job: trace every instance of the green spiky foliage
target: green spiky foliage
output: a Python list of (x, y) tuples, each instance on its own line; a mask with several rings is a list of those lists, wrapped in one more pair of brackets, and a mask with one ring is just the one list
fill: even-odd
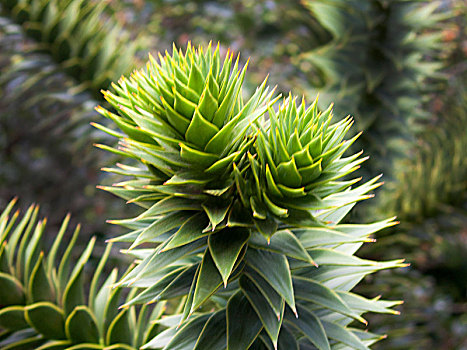
[(331, 34), (333, 38), (328, 44), (300, 55), (296, 62), (301, 67), (307, 67), (311, 94), (319, 90), (323, 106), (334, 100), (340, 108), (335, 113), (339, 115), (349, 113), (356, 116), (357, 129), (366, 131), (358, 142), (358, 146), (370, 152), (375, 159), (371, 161), (372, 173), (383, 170), (393, 179), (394, 159), (405, 156), (413, 144), (413, 135), (421, 129), (419, 123), (429, 117), (426, 106), (432, 92), (437, 88), (431, 79), (440, 77), (437, 71), (442, 66), (439, 57), (441, 32), (439, 28), (441, 20), (446, 18), (446, 14), (437, 12), (440, 4), (434, 1), (377, 0), (327, 1), (303, 1), (304, 6), (310, 10), (312, 14)]
[[(332, 113), (332, 105), (322, 113), (318, 113), (317, 98), (310, 107), (306, 108), (304, 98), (298, 108), (295, 99), (290, 94), (288, 99), (281, 104), (277, 113), (270, 107), (269, 112), (269, 121), (260, 129), (257, 144), (257, 158), (249, 156), (254, 179), (250, 189), (246, 186), (238, 187), (242, 197), (249, 197), (251, 203), (243, 203), (251, 206), (254, 218), (269, 221), (266, 214), (268, 210), (292, 225), (300, 225), (304, 222), (313, 222), (314, 218), (309, 211), (333, 208), (342, 199), (333, 197), (360, 180), (341, 181), (345, 176), (355, 171), (366, 158), (360, 158), (361, 152), (346, 158), (341, 157), (358, 137), (358, 135), (350, 140), (342, 141), (353, 123), (350, 117), (331, 125)], [(376, 178), (359, 190), (362, 195), (368, 192), (370, 186), (375, 187)], [(355, 189), (347, 198), (354, 198)], [(275, 232), (274, 226), (270, 234)], [(269, 232), (263, 232), (267, 237)]]
[[(109, 161), (106, 155), (92, 152), (92, 141), (107, 139), (106, 135), (89, 127), (89, 123), (97, 117), (93, 108), (101, 98), (98, 90), (108, 87), (110, 81), (129, 71), (135, 62), (133, 56), (138, 40), (126, 44), (129, 34), (123, 31), (113, 14), (108, 12), (107, 2), (75, 1), (40, 1), (2, 1), (0, 24), (0, 124), (0, 205), (6, 205), (6, 199), (19, 194), (25, 202), (38, 200), (43, 204), (52, 225), (58, 225), (66, 210), (73, 210), (75, 217), (89, 225), (86, 232), (98, 232), (104, 229), (95, 217), (103, 212), (103, 208), (112, 208), (109, 212), (118, 212), (117, 206), (108, 201), (104, 204), (106, 197), (96, 193), (95, 184), (104, 181), (98, 169)], [(50, 203), (54, 203), (53, 210), (48, 211)]]
[(16, 200), (12, 200), (0, 215), (0, 238), (1, 242), (0, 255), (1, 266), (0, 271), (0, 347), (5, 350), (22, 349), (121, 349), (137, 349), (158, 332), (159, 325), (153, 322), (157, 322), (164, 310), (164, 303), (160, 303), (155, 308), (144, 306), (137, 311), (135, 307), (119, 310), (118, 305), (125, 299), (121, 289), (109, 288), (118, 280), (118, 273), (116, 268), (106, 277), (104, 271), (111, 249), (111, 245), (107, 246), (92, 276), (89, 288), (85, 291), (86, 275), (85, 266), (90, 258), (95, 244), (95, 238), (91, 239), (79, 258), (74, 260), (75, 249), (80, 229), (79, 225), (74, 231), (67, 244), (64, 244), (67, 228), (70, 217), (66, 217), (60, 230), (46, 255), (41, 247), (47, 219), (37, 221), (39, 206), (31, 205), (22, 218), (17, 211), (12, 213)]
[(365, 322), (361, 315), (369, 311), (395, 313), (389, 308), (398, 303), (366, 299), (350, 291), (364, 276), (378, 270), (401, 266), (401, 261), (376, 262), (360, 259), (354, 255), (371, 233), (394, 224), (392, 219), (366, 225), (343, 225), (338, 223), (358, 201), (367, 198), (367, 193), (379, 185), (376, 178), (356, 188), (350, 187), (359, 180), (343, 180), (363, 161), (358, 154), (343, 158), (343, 153), (355, 139), (342, 141), (351, 124), (350, 118), (331, 125), (332, 109), (319, 113), (316, 101), (306, 109), (304, 101), (298, 108), (293, 97), (284, 101), (277, 111), (273, 109), (270, 92), (263, 83), (249, 99), (243, 100), (241, 88), (246, 68), (238, 69), (238, 60), (232, 67), (232, 54), (221, 59), (218, 48), (195, 49), (189, 44), (185, 52), (174, 48), (173, 53), (159, 56), (159, 63), (151, 58), (146, 69), (134, 73), (130, 79), (122, 78), (114, 88), (116, 93), (105, 92), (105, 96), (119, 113), (114, 114), (102, 108), (97, 109), (117, 124), (122, 132), (107, 131), (120, 139), (120, 149), (109, 150), (140, 161), (138, 168), (121, 165), (106, 170), (134, 178), (105, 189), (143, 207), (144, 211), (136, 218), (111, 221), (128, 228), (130, 232), (112, 240), (131, 243), (127, 253), (136, 257), (139, 264), (116, 285), (140, 287), (142, 291), (128, 302), (126, 306), (183, 297), (183, 308), (175, 324), (148, 343), (144, 348), (185, 349), (320, 349), (343, 348), (366, 349), (381, 337), (351, 326), (353, 320)]
[(114, 78), (129, 71), (133, 66), (133, 61), (138, 41), (131, 41), (128, 34), (121, 27), (114, 18), (105, 19), (103, 12), (107, 6), (107, 2), (100, 2), (77, 0), (54, 0), (50, 1), (34, 0), (8, 0), (2, 2), (2, 7), (8, 15), (21, 25), (27, 34), (41, 44), (39, 49), (49, 53), (59, 63), (66, 72), (80, 82), (82, 89), (87, 89), (97, 96), (103, 87), (107, 87)]

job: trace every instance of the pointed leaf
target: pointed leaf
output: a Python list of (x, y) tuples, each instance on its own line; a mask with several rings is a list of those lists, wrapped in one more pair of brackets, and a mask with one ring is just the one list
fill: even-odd
[(255, 226), (260, 233), (268, 240), (277, 232), (278, 224), (275, 219), (269, 218), (270, 217), (266, 218), (268, 219), (262, 220), (253, 219)]
[(283, 299), (271, 286), (265, 279), (251, 268), (246, 268), (243, 274), (248, 277), (255, 285), (262, 294), (264, 298), (268, 301), (269, 305), (274, 311), (277, 318), (280, 318), (282, 311)]
[(326, 228), (316, 227), (309, 227), (311, 228), (295, 229), (293, 231), (294, 235), (299, 239), (301, 243), (306, 249), (311, 248), (336, 244), (348, 243), (361, 242), (363, 238), (356, 237), (346, 234), (339, 232), (339, 231)]
[(356, 319), (364, 323), (365, 322), (359, 315), (352, 311), (349, 307), (339, 296), (336, 292), (320, 283), (317, 282), (310, 279), (302, 278), (297, 276), (293, 278), (293, 282), (296, 298), (312, 302), (342, 314)]
[(226, 314), (225, 310), (222, 310), (215, 313), (210, 317), (205, 326), (193, 350), (220, 349), (225, 349), (227, 333)]
[(208, 168), (218, 160), (219, 160), (219, 156), (213, 154), (200, 151), (195, 149), (188, 146), (183, 143), (180, 144), (181, 150), (180, 154), (182, 158), (191, 164), (195, 165), (198, 167)]
[(278, 343), (278, 348), (279, 350), (283, 349), (292, 350), (300, 350), (299, 345), (296, 340), (294, 335), (290, 332), (286, 326), (282, 326), (281, 329), (279, 336)]
[(267, 300), (263, 296), (261, 292), (249, 278), (243, 277), (240, 280), (240, 286), (244, 294), (257, 314), (261, 321), (265, 330), (269, 336), (275, 348), (277, 348), (278, 338), (282, 323), (283, 312), (285, 305), (282, 300), (282, 314), (278, 317), (270, 306)]
[(208, 222), (205, 213), (199, 213), (194, 215), (182, 224), (180, 228), (173, 236), (166, 246), (163, 247), (162, 252), (163, 252), (188, 244), (208, 235), (208, 233), (204, 233), (203, 230), (207, 226)]
[(186, 140), (191, 143), (198, 146), (203, 151), (206, 145), (219, 130), (215, 125), (211, 123), (203, 117), (197, 108), (185, 135)]
[[(156, 252), (148, 257), (127, 275), (123, 277), (119, 284), (129, 285), (134, 284), (140, 286), (151, 286), (153, 282), (151, 280), (152, 276), (161, 274), (158, 272), (175, 262), (179, 259), (203, 247), (207, 244), (207, 240), (202, 239), (192, 243), (176, 248), (158, 253)], [(144, 281), (147, 280), (151, 282), (148, 284)]]
[(286, 313), (286, 319), (288, 323), (292, 325), (299, 330), (320, 350), (330, 350), (331, 348), (324, 328), (319, 318), (315, 316), (315, 314), (308, 310), (299, 306), (298, 311), (298, 317), (296, 317), (290, 313)]
[(55, 291), (53, 287), (52, 283), (46, 274), (46, 266), (44, 260), (44, 255), (41, 251), (41, 253), (38, 260), (31, 274), (29, 285), (29, 294), (32, 302), (46, 301), (55, 302)]
[(51, 275), (52, 271), (55, 266), (56, 262), (56, 256), (61, 242), (68, 226), (70, 218), (70, 214), (68, 214), (63, 221), (60, 228), (58, 233), (54, 240), (54, 242), (48, 253), (47, 262), (47, 275)]
[(67, 248), (63, 254), (60, 262), (57, 274), (58, 284), (58, 290), (61, 294), (63, 293), (67, 283), (71, 260), (71, 254), (74, 247), (80, 231), (80, 225), (77, 225), (70, 240), (69, 239)]
[(258, 336), (262, 329), (262, 325), (254, 310), (247, 299), (243, 296), (241, 292), (236, 292), (230, 299), (227, 305), (227, 350), (244, 350), (249, 348), (250, 346)]
[(206, 249), (201, 266), (197, 281), (196, 286), (194, 293), (193, 302), (191, 309), (191, 313), (197, 309), (201, 305), (216, 291), (221, 287), (222, 283), (222, 277), (219, 272), (213, 260), (209, 249)]
[(183, 266), (172, 271), (164, 274), (164, 276), (147, 288), (137, 296), (132, 299), (123, 306), (126, 307), (136, 304), (150, 303), (158, 301), (165, 297), (169, 299), (178, 296), (181, 288), (182, 290), (181, 294), (185, 294), (185, 288), (189, 288), (194, 277), (194, 273), (198, 265), (193, 266)]
[(323, 325), (327, 335), (332, 339), (343, 343), (354, 349), (361, 350), (369, 350), (369, 348), (355, 335), (352, 332), (337, 324), (325, 321), (323, 321)]
[(302, 183), (302, 177), (299, 172), (296, 166), (294, 158), (293, 157), (287, 162), (280, 163), (277, 167), (278, 176), (279, 182), (289, 187), (294, 188), (300, 187)]
[(122, 343), (131, 345), (133, 339), (134, 331), (131, 326), (129, 318), (130, 316), (130, 309), (122, 309), (118, 314), (111, 322), (107, 331), (106, 338), (106, 343), (111, 344)]
[(217, 225), (223, 221), (227, 214), (233, 200), (228, 201), (224, 201), (226, 200), (222, 198), (216, 199), (211, 199), (204, 203), (202, 206), (210, 221), (212, 227), (212, 231), (214, 231)]
[(69, 281), (63, 295), (63, 304), (66, 315), (70, 314), (76, 306), (85, 304), (85, 297), (83, 287), (83, 269), (78, 274), (74, 276), (74, 278)]
[(295, 310), (295, 301), (290, 268), (287, 259), (284, 255), (274, 253), (264, 250), (249, 248), (246, 257), (247, 264), (265, 279), (274, 289), (278, 294), (282, 296), (294, 312)]
[(94, 305), (92, 309), (95, 316), (98, 327), (101, 334), (105, 333), (104, 332), (105, 322), (105, 309), (111, 299), (111, 294), (116, 290), (112, 290), (111, 287), (117, 280), (117, 273), (118, 275), (117, 269), (113, 269), (97, 293), (94, 302), (93, 300), (93, 305)]
[[(164, 350), (182, 350), (193, 349), (205, 325), (209, 318), (210, 314), (206, 314), (194, 318), (189, 321), (179, 330), (175, 336), (165, 348), (164, 346)], [(147, 348), (146, 346), (142, 348)]]
[(304, 261), (309, 263), (314, 264), (313, 260), (305, 249), (300, 242), (292, 232), (288, 230), (284, 230), (280, 231), (277, 231), (271, 238), (269, 243), (265, 238), (258, 234), (253, 234), (249, 242), (250, 246), (260, 249), (264, 249), (272, 252), (281, 253), (295, 259)]
[(230, 229), (226, 228), (214, 234), (211, 234), (208, 239), (208, 244), (211, 255), (218, 270), (222, 277), (225, 287), (234, 267), (236, 261), (240, 253), (248, 240), (250, 236), (248, 229), (238, 228), (234, 228)]

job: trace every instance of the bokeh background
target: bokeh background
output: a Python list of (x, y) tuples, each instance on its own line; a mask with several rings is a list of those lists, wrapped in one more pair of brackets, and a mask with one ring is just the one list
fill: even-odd
[(135, 208), (97, 189), (96, 185), (121, 181), (100, 170), (119, 159), (118, 154), (110, 155), (93, 145), (113, 142), (88, 124), (93, 121), (103, 122), (94, 110), (95, 105), (106, 104), (99, 90), (111, 88), (110, 83), (144, 65), (148, 54), (172, 50), (172, 43), (183, 48), (189, 40), (195, 45), (219, 42), (221, 51), (239, 52), (241, 65), (250, 57), (246, 86), (251, 90), (265, 79), (281, 93), (292, 91), (310, 101), (319, 93), (322, 109), (334, 102), (336, 119), (351, 114), (355, 120), (354, 132), (364, 131), (355, 147), (370, 156), (359, 175), (367, 177), (383, 173), (385, 184), (368, 204), (360, 205), (348, 221), (368, 222), (396, 215), (401, 224), (377, 235), (377, 243), (365, 246), (359, 255), (379, 259), (405, 258), (411, 265), (407, 268), (379, 273), (357, 287), (368, 296), (404, 300), (398, 316), (369, 316), (371, 331), (388, 334), (388, 338), (376, 345), (375, 349), (467, 349), (467, 3), (463, 0), (426, 1), (390, 0), (240, 0), (225, 1), (180, 0), (1, 0), (0, 8), (0, 209), (14, 196), (19, 196), (23, 205), (38, 201), (53, 228), (71, 211), (75, 221), (83, 224), (85, 234), (99, 236), (101, 245), (118, 230), (104, 222), (111, 218), (129, 217)]

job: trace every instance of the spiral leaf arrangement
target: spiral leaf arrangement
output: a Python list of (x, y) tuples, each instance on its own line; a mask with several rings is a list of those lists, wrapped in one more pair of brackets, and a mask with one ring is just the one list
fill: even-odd
[(401, 261), (376, 262), (358, 258), (354, 254), (372, 233), (394, 224), (393, 219), (365, 225), (339, 223), (358, 201), (368, 198), (368, 192), (379, 186), (378, 177), (358, 187), (352, 187), (359, 179), (345, 179), (365, 160), (360, 153), (344, 157), (344, 152), (357, 139), (343, 140), (353, 121), (349, 118), (332, 123), (332, 107), (320, 113), (315, 100), (308, 108), (304, 100), (298, 107), (292, 94), (275, 110), (273, 105), (278, 100), (264, 82), (250, 98), (244, 100), (242, 89), (246, 68), (241, 69), (229, 51), (222, 60), (219, 48), (194, 48), (189, 44), (185, 52), (174, 47), (172, 54), (159, 55), (159, 62), (151, 57), (147, 67), (114, 84), (114, 92), (103, 93), (118, 114), (99, 107), (98, 112), (115, 122), (121, 132), (94, 125), (121, 140), (118, 150), (104, 145), (100, 147), (138, 161), (140, 166), (119, 165), (104, 170), (133, 178), (104, 189), (142, 207), (144, 211), (136, 218), (110, 221), (128, 228), (129, 232), (110, 241), (131, 243), (127, 253), (136, 257), (137, 266), (115, 285), (138, 287), (142, 291), (126, 303), (126, 307), (182, 297), (183, 307), (173, 325), (146, 344), (144, 348), (183, 349), (328, 349), (347, 348), (364, 349), (382, 337), (348, 326), (354, 320), (365, 323), (361, 315), (368, 312), (396, 313), (389, 308), (398, 303), (364, 298), (349, 291), (365, 276), (378, 270), (402, 266)]
[(109, 288), (118, 280), (118, 272), (115, 268), (106, 278), (104, 282), (100, 281), (112, 246), (108, 245), (98, 264), (90, 284), (89, 290), (85, 293), (85, 266), (91, 256), (96, 239), (91, 240), (75, 264), (71, 257), (79, 235), (80, 227), (76, 228), (62, 255), (60, 247), (65, 236), (70, 217), (66, 217), (47, 255), (43, 251), (40, 244), (46, 225), (46, 219), (37, 221), (39, 206), (31, 205), (20, 220), (19, 211), (11, 214), (16, 201), (14, 199), (0, 215), (0, 331), (0, 347), (5, 350), (22, 349), (36, 349), (40, 350), (63, 349), (75, 350), (82, 349), (106, 349), (135, 350), (158, 333), (159, 324), (155, 323), (164, 312), (164, 302), (155, 307), (143, 306), (137, 313), (135, 307), (119, 310), (118, 305), (124, 300), (121, 289)]

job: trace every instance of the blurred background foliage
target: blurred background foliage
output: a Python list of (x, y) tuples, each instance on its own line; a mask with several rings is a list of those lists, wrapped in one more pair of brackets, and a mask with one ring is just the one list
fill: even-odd
[(372, 283), (358, 287), (371, 298), (382, 294), (406, 301), (400, 306), (401, 316), (391, 319), (375, 316), (369, 319), (372, 329), (389, 335), (388, 339), (377, 344), (375, 349), (467, 349), (467, 263), (467, 161), (465, 155), (467, 148), (467, 4), (462, 0), (427, 1), (387, 0), (244, 0), (220, 1), (186, 0), (1, 0), (0, 25), (0, 206), (4, 207), (13, 195), (19, 195), (27, 203), (34, 200), (42, 203), (43, 210), (57, 226), (67, 211), (84, 224), (84, 232), (102, 237), (113, 234), (104, 220), (128, 215), (131, 206), (122, 207), (120, 201), (96, 189), (98, 183), (111, 183), (113, 179), (98, 170), (111, 162), (108, 156), (93, 147), (94, 143), (109, 143), (104, 135), (89, 125), (90, 120), (102, 122), (93, 109), (95, 105), (105, 103), (99, 92), (122, 75), (142, 66), (149, 52), (171, 50), (172, 43), (183, 47), (189, 40), (196, 45), (219, 41), (224, 52), (228, 49), (241, 53), (242, 64), (250, 57), (251, 62), (246, 88), (257, 86), (269, 73), (269, 85), (277, 85), (279, 92), (289, 91), (312, 98), (319, 92), (322, 105), (334, 102), (337, 118), (353, 115), (358, 129), (364, 131), (357, 146), (371, 156), (364, 177), (383, 171), (386, 184), (370, 205), (360, 207), (357, 215), (367, 221), (396, 214), (401, 222), (399, 227), (380, 233), (377, 244), (362, 250), (362, 255), (376, 259), (405, 257), (412, 265), (408, 268), (381, 273), (373, 277)]

